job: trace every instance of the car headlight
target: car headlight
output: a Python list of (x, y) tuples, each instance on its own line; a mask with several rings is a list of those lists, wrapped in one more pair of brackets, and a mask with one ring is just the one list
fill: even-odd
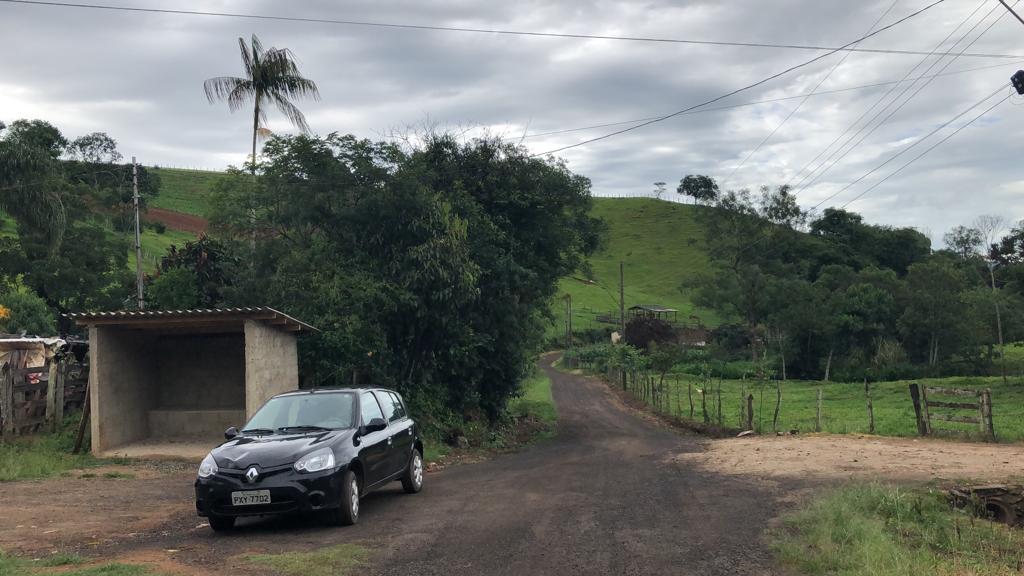
[(198, 476), (201, 478), (207, 478), (217, 473), (218, 469), (217, 463), (210, 452), (202, 461), (198, 470)]
[(335, 467), (335, 457), (332, 449), (328, 448), (321, 448), (310, 453), (299, 459), (294, 465), (294, 469), (299, 472), (316, 472), (331, 469)]

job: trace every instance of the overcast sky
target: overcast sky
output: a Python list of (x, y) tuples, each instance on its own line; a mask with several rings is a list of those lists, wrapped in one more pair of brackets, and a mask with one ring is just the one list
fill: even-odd
[[(323, 101), (299, 103), (315, 133), (345, 132), (376, 139), (409, 125), (484, 129), (517, 136), (663, 115), (731, 91), (821, 54), (814, 51), (514, 36), (263, 21), (235, 18), (138, 13), (0, 3), (0, 119), (43, 118), (57, 125), (68, 137), (104, 130), (117, 139), (125, 156), (137, 155), (141, 163), (219, 169), (244, 160), (252, 124), (245, 113), (229, 114), (226, 104), (208, 105), (201, 86), (211, 76), (242, 74), (236, 38), (257, 34), (266, 46), (287, 47), (298, 55), (302, 73), (318, 83)], [(114, 5), (516, 30), (838, 46), (864, 35), (892, 4), (892, 0), (771, 0), (628, 2), (568, 0), (535, 2), (305, 1), (103, 0)], [(560, 153), (574, 170), (591, 178), (595, 196), (649, 195), (654, 181), (666, 181), (671, 192), (685, 173), (707, 173), (731, 188), (800, 182), (800, 170), (890, 90), (884, 86), (813, 96), (738, 171), (735, 167), (801, 103), (799, 98), (682, 116)], [(1024, 97), (1016, 96), (849, 206), (872, 222), (920, 228), (938, 241), (945, 229), (989, 213), (1024, 219)], [(996, 66), (937, 78), (814, 184), (797, 192), (800, 202), (809, 209), (1008, 82), (1021, 60), (963, 57), (939, 61), (930, 73)], [(806, 94), (831, 72), (818, 90), (832, 90), (898, 80), (923, 60), (922, 56), (864, 53), (838, 54), (715, 104), (721, 106)], [(979, 6), (979, 0), (950, 0), (859, 45), (865, 48), (931, 50)], [(970, 52), (1024, 55), (1024, 28), (994, 0), (988, 0), (947, 43), (947, 48), (978, 22), (982, 23), (953, 51), (959, 51), (998, 17), (997, 23), (970, 48)], [(1009, 88), (824, 205), (842, 205), (1008, 93)], [(530, 151), (543, 152), (620, 129), (616, 126), (525, 139)], [(879, 25), (886, 25), (928, 4), (929, 0), (898, 0)], [(281, 134), (292, 130), (282, 116), (270, 112), (270, 128)], [(912, 76), (923, 74), (938, 58), (927, 59)], [(901, 84), (875, 111), (904, 90)]]

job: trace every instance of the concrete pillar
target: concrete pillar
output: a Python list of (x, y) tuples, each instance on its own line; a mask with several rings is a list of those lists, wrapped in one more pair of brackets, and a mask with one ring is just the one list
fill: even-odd
[(245, 400), (246, 418), (250, 418), (268, 399), (277, 394), (298, 389), (298, 368), (297, 341), (295, 335), (253, 320), (244, 320), (245, 342), (245, 376), (246, 396)]

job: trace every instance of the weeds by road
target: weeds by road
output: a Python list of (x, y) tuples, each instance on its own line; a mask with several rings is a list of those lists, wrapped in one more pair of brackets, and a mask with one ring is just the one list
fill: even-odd
[(322, 548), (307, 552), (290, 552), (275, 554), (254, 555), (246, 558), (247, 562), (256, 566), (266, 567), (283, 576), (343, 576), (350, 573), (365, 562), (369, 555), (369, 551), (364, 547), (357, 544), (348, 543)]
[(847, 486), (818, 497), (799, 510), (784, 518), (783, 526), (772, 534), (775, 548), (783, 564), (809, 575), (829, 574), (842, 576), (945, 574), (995, 575), (1018, 574), (1024, 561), (1024, 534), (1004, 525), (974, 518), (951, 508), (942, 492), (871, 484)]
[(141, 576), (150, 572), (146, 567), (134, 564), (114, 563), (97, 564), (86, 566), (80, 566), (87, 561), (79, 556), (72, 554), (59, 553), (36, 560), (29, 560), (6, 555), (0, 552), (0, 575), (9, 576)]

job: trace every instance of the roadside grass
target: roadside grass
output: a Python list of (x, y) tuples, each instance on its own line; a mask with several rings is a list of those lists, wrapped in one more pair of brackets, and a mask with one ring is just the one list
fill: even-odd
[(150, 206), (203, 217), (209, 217), (211, 206), (210, 197), (213, 186), (221, 179), (225, 177), (225, 173), (212, 171), (166, 168), (150, 169), (160, 176), (161, 184), (160, 193), (150, 201)]
[(564, 332), (565, 306), (561, 299), (566, 293), (572, 294), (574, 331), (605, 327), (594, 319), (597, 313), (618, 310), (619, 262), (624, 262), (625, 307), (640, 304), (659, 304), (678, 309), (678, 320), (685, 321), (693, 313), (712, 327), (721, 321), (710, 311), (696, 309), (691, 300), (693, 292), (680, 289), (685, 280), (710, 270), (710, 264), (704, 249), (704, 229), (700, 217), (707, 207), (685, 205), (648, 198), (595, 198), (591, 214), (605, 220), (608, 230), (605, 246), (589, 258), (594, 282), (589, 284), (583, 276), (564, 278), (560, 281), (556, 298), (551, 307), (556, 319), (546, 332), (549, 338), (562, 336)]
[(89, 566), (75, 567), (85, 563), (84, 559), (74, 554), (58, 553), (36, 560), (31, 560), (9, 555), (0, 551), (0, 575), (8, 576), (142, 576), (151, 573), (148, 568), (141, 565), (118, 563), (111, 563)]
[(0, 441), (0, 482), (45, 478), (57, 475), (72, 469), (94, 466), (107, 463), (88, 454), (71, 454), (79, 416), (77, 413), (66, 417), (61, 430), (56, 433), (29, 436)]
[[(878, 382), (870, 384), (874, 414), (876, 435), (909, 437), (917, 435), (916, 419), (909, 391), (912, 382), (930, 386), (975, 389), (990, 389), (992, 393), (994, 429), (998, 441), (1024, 441), (1024, 385), (1019, 378), (1012, 378), (1006, 383), (999, 377), (949, 377), (947, 378)], [(869, 434), (869, 421), (863, 384), (807, 381), (780, 381), (782, 394), (777, 431), (813, 432), (815, 428), (818, 389), (822, 389), (822, 432)], [(776, 381), (740, 380), (713, 380), (707, 384), (699, 377), (686, 374), (671, 374), (666, 377), (668, 406), (661, 409), (670, 415), (689, 418), (689, 393), (691, 384), (694, 409), (693, 420), (703, 421), (699, 389), (706, 387), (707, 408), (711, 421), (717, 423), (718, 410), (717, 401), (720, 385), (722, 402), (722, 426), (744, 428), (742, 400), (748, 393), (754, 396), (754, 428), (762, 432), (771, 432), (776, 400)], [(934, 427), (962, 432), (967, 438), (981, 438), (977, 425), (938, 423)], [(942, 413), (977, 416), (969, 411), (948, 411), (932, 408), (932, 414)]]
[(846, 576), (935, 574), (940, 575), (974, 575), (978, 576), (1019, 574), (1024, 557), (1024, 533), (999, 524), (979, 519), (952, 508), (940, 491), (873, 484), (841, 487), (818, 497), (783, 518), (782, 527), (769, 531), (769, 538), (780, 562), (802, 574)]
[(246, 561), (253, 565), (268, 568), (284, 576), (344, 576), (365, 563), (369, 555), (368, 549), (357, 544), (347, 543), (308, 552), (289, 552), (277, 554), (264, 554), (247, 556)]
[(557, 412), (552, 395), (550, 378), (543, 372), (539, 371), (527, 379), (521, 384), (521, 395), (511, 400), (509, 404), (509, 414), (522, 419), (527, 418), (534, 418), (544, 424), (547, 429), (541, 435), (549, 435), (553, 430), (553, 426), (557, 419)]

